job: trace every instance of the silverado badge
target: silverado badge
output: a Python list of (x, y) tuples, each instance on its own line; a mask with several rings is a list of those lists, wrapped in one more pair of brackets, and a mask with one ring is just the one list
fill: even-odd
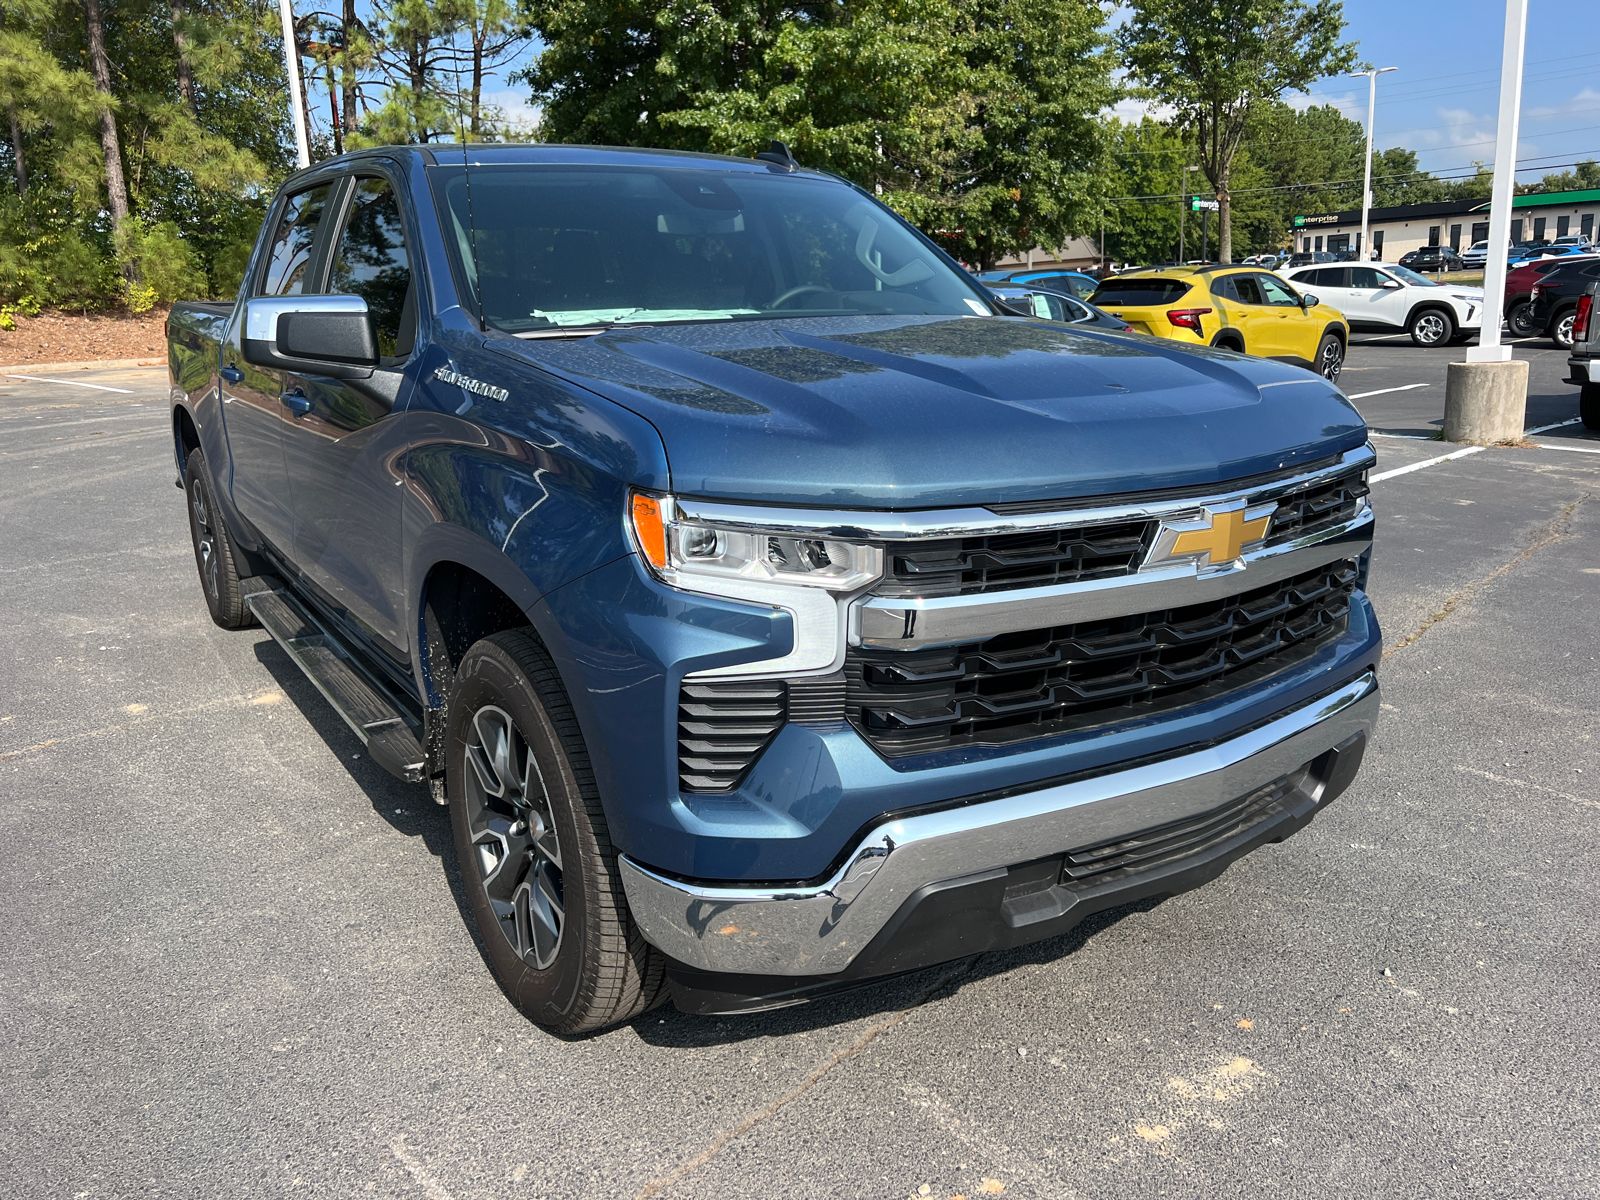
[(1146, 571), (1193, 563), (1203, 572), (1242, 567), (1241, 556), (1246, 549), (1253, 549), (1265, 539), (1278, 503), (1271, 501), (1247, 507), (1244, 500), (1205, 507), (1198, 516), (1185, 515), (1163, 519), (1149, 554), (1140, 569)]
[(463, 375), (447, 367), (441, 366), (434, 373), (434, 377), (444, 383), (456, 385), (468, 392), (502, 402), (509, 398), (509, 390), (488, 384), (474, 378)]

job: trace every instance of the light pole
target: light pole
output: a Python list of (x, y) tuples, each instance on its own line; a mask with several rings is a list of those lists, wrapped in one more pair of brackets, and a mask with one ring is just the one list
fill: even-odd
[(279, 0), (280, 12), (283, 32), (285, 64), (289, 85), (289, 98), (296, 141), (298, 165), (303, 169), (310, 166), (309, 145), (302, 100), (297, 40), (295, 35), (292, 5), (292, 0)]
[(1367, 251), (1369, 236), (1369, 218), (1372, 196), (1371, 186), (1372, 170), (1376, 75), (1399, 69), (1390, 66), (1352, 74), (1351, 78), (1364, 77), (1369, 78), (1369, 106), (1366, 129), (1366, 146), (1362, 209), (1361, 232), (1359, 237), (1357, 261), (1370, 261), (1370, 256)]
[(1501, 86), (1481, 326), (1478, 345), (1467, 348), (1466, 361), (1448, 363), (1443, 432), (1446, 441), (1490, 444), (1521, 439), (1525, 421), (1529, 362), (1512, 358), (1511, 347), (1501, 343), (1501, 327), (1515, 177), (1528, 0), (1506, 0)]

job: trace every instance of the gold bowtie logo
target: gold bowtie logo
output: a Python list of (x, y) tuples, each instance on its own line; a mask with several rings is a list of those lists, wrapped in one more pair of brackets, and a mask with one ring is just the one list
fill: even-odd
[(1258, 541), (1265, 537), (1271, 520), (1271, 513), (1247, 521), (1243, 508), (1219, 512), (1207, 509), (1206, 514), (1211, 523), (1209, 528), (1182, 532), (1177, 535), (1170, 552), (1171, 556), (1208, 552), (1210, 564), (1228, 563), (1239, 558), (1244, 545)]

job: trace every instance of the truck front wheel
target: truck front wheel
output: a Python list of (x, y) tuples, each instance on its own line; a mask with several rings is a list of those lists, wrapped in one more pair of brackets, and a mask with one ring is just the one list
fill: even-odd
[(508, 997), (533, 1021), (555, 1034), (583, 1033), (631, 1018), (666, 998), (663, 956), (645, 941), (630, 917), (586, 748), (552, 660), (531, 630), (510, 630), (482, 639), (465, 652), (457, 669), (446, 718), (446, 786), (457, 853), (470, 906), (493, 971)]
[(192, 543), (204, 596), (211, 617), (218, 626), (231, 630), (244, 628), (254, 623), (254, 617), (243, 601), (235, 556), (212, 489), (202, 450), (197, 448), (191, 451), (185, 463), (186, 487)]

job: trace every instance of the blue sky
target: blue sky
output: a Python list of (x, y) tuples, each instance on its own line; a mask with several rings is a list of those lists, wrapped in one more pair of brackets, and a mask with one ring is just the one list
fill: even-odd
[[(1345, 0), (1346, 37), (1358, 43), (1362, 58), (1378, 67), (1395, 66), (1400, 70), (1379, 77), (1375, 137), (1379, 148), (1403, 145), (1418, 152), (1421, 167), (1436, 174), (1470, 173), (1475, 160), (1492, 165), (1497, 120), (1504, 0)], [(1518, 178), (1526, 183), (1584, 157), (1600, 158), (1600, 51), (1594, 28), (1595, 0), (1531, 0), (1528, 26)], [(1289, 97), (1295, 104), (1334, 103), (1356, 120), (1365, 121), (1367, 90), (1366, 80), (1330, 79), (1315, 84), (1307, 95)], [(529, 114), (525, 88), (509, 89), (502, 79), (485, 84), (489, 99), (513, 113)], [(1138, 112), (1138, 105), (1118, 106), (1125, 116)]]

